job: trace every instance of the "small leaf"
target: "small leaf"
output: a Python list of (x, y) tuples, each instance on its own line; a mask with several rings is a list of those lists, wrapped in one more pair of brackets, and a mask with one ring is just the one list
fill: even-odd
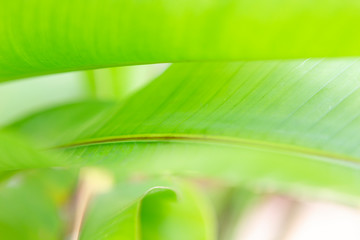
[[(206, 202), (189, 184), (167, 184), (160, 186), (155, 186), (149, 189), (141, 196), (141, 189), (145, 190), (151, 183), (143, 184), (127, 184), (122, 187), (117, 187), (113, 192), (106, 195), (100, 196), (93, 202), (86, 217), (80, 239), (101, 239), (152, 240), (179, 239), (210, 240), (214, 239), (214, 220), (210, 209), (206, 208)], [(140, 196), (134, 203), (132, 198), (136, 195)], [(168, 187), (166, 185), (171, 186), (174, 190)]]

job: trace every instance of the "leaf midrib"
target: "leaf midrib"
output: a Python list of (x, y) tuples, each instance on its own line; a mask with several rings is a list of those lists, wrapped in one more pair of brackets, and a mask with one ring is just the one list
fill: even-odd
[(139, 142), (161, 142), (165, 141), (172, 142), (192, 142), (199, 143), (222, 144), (236, 146), (246, 147), (254, 149), (265, 150), (282, 153), (287, 153), (291, 155), (299, 155), (314, 159), (340, 164), (340, 165), (349, 164), (353, 167), (360, 168), (360, 159), (345, 155), (329, 152), (322, 151), (315, 149), (296, 146), (276, 143), (272, 142), (255, 140), (242, 138), (213, 135), (183, 134), (164, 133), (160, 134), (143, 134), (123, 135), (88, 139), (53, 147), (53, 149), (65, 149), (95, 145), (114, 143)]

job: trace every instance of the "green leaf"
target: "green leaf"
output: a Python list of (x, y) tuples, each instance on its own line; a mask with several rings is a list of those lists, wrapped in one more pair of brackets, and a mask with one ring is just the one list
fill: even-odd
[(0, 132), (0, 171), (20, 170), (22, 169), (39, 168), (54, 167), (63, 166), (63, 162), (53, 155), (43, 151), (40, 151), (30, 143), (23, 139), (19, 136), (10, 133)]
[(360, 65), (357, 59), (329, 60), (318, 60), (240, 62), (231, 63), (175, 64), (165, 74), (117, 108), (107, 113), (106, 117), (97, 121), (72, 144), (66, 144), (61, 147), (69, 150), (73, 162), (97, 164), (122, 163), (119, 168), (136, 169), (150, 173), (160, 173), (165, 171), (216, 176), (235, 182), (248, 179), (263, 181), (275, 180), (282, 184), (289, 183), (325, 187), (330, 190), (358, 194), (358, 165), (359, 153), (358, 149), (359, 135), (353, 134), (359, 131), (358, 113), (360, 96), (359, 87)]
[[(357, 145), (359, 136), (353, 134), (358, 129), (357, 114), (359, 91), (360, 64), (357, 59), (345, 59), (341, 60), (315, 60), (271, 61), (228, 63), (182, 64), (175, 65), (157, 80), (122, 104), (107, 113), (107, 119), (100, 119), (81, 135), (75, 146), (89, 145), (99, 143), (157, 140), (200, 141), (241, 144), (245, 145), (258, 144), (290, 151), (301, 151), (297, 148), (309, 148), (355, 157), (360, 157)], [(303, 154), (312, 154), (305, 151)]]
[(35, 168), (64, 167), (75, 166), (70, 161), (66, 161), (66, 157), (58, 154), (60, 152), (53, 149), (48, 148), (60, 141), (70, 141), (73, 137), (73, 132), (87, 127), (93, 117), (99, 115), (108, 108), (114, 105), (112, 102), (93, 101), (84, 101), (56, 107), (39, 112), (22, 119), (7, 126), (0, 132), (0, 171), (21, 170)]
[(355, 30), (360, 19), (360, 3), (356, 0), (331, 1), (325, 0), (293, 0), (289, 1), (275, 0), (201, 0), (197, 1), (189, 0), (170, 1), (158, 0), (149, 1), (145, 0), (105, 0), (101, 1), (93, 0), (14, 0), (10, 1), (2, 0), (0, 12), (0, 81), (35, 75), (76, 70), (145, 63), (211, 60), (231, 60), (318, 57), (351, 56), (360, 55), (360, 32)]
[[(160, 202), (154, 195), (147, 195), (142, 202), (141, 217), (141, 221), (142, 239), (151, 240), (165, 240), (169, 239), (178, 240), (186, 239), (193, 240), (214, 240), (216, 235), (216, 228), (214, 215), (213, 211), (199, 189), (193, 186), (188, 182), (182, 181), (178, 181), (173, 188), (177, 191), (178, 197), (176, 202), (164, 201), (163, 197)], [(160, 207), (155, 208), (157, 202), (161, 203)]]
[[(176, 64), (155, 81), (120, 105), (96, 115), (87, 129), (73, 129), (58, 148), (69, 155), (63, 161), (76, 165), (101, 165), (110, 167), (119, 179), (123, 179), (135, 172), (152, 175), (168, 173), (193, 176), (214, 177), (236, 184), (244, 181), (299, 193), (299, 189), (308, 188), (316, 195), (319, 189), (358, 196), (359, 168), (358, 136), (352, 133), (359, 131), (358, 114), (360, 65), (356, 59), (341, 59), (323, 60), (269, 61), (226, 63)], [(41, 129), (26, 121), (22, 123), (29, 130), (41, 135)], [(55, 118), (60, 119), (67, 114), (65, 110), (57, 114)], [(71, 143), (67, 140), (77, 135), (77, 140)], [(56, 139), (49, 139), (51, 143), (60, 141)], [(43, 119), (49, 123), (48, 117)]]
[[(215, 227), (214, 222), (214, 218), (211, 214), (211, 212), (201, 194), (187, 183), (177, 183), (165, 182), (161, 183), (152, 181), (148, 181), (145, 183), (132, 183), (120, 184), (111, 192), (105, 195), (99, 196), (94, 200), (89, 209), (82, 229), (80, 239), (127, 239), (161, 240), (170, 239), (209, 240), (214, 239), (215, 235), (214, 231)], [(136, 201), (132, 200), (138, 196)]]

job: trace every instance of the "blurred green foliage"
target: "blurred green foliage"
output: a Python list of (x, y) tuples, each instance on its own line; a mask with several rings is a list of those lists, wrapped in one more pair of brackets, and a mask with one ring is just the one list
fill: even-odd
[[(232, 240), (246, 211), (268, 191), (290, 195), (294, 197), (321, 198), (351, 204), (359, 200), (360, 120), (360, 63), (356, 57), (360, 54), (360, 34), (355, 25), (360, 21), (360, 5), (358, 1), (298, 0), (182, 0), (178, 1), (156, 0), (62, 0), (0, 0), (0, 239), (57, 239)], [(76, 72), (53, 75), (47, 73)]]

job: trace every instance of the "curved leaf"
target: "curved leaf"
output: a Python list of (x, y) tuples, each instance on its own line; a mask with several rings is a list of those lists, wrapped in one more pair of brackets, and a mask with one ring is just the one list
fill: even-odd
[(360, 155), (358, 144), (360, 136), (352, 133), (358, 132), (360, 118), (357, 112), (360, 95), (360, 64), (357, 59), (345, 59), (341, 60), (316, 60), (270, 61), (227, 63), (177, 64), (149, 86), (135, 95), (126, 102), (106, 114), (106, 118), (100, 118), (72, 144), (67, 144), (62, 147), (85, 147), (89, 145), (114, 142), (159, 141), (163, 140), (210, 142), (223, 144), (248, 145), (260, 148), (267, 147), (277, 150), (330, 158), (342, 158), (355, 161)]
[[(234, 183), (251, 180), (257, 183), (273, 183), (290, 186), (303, 185), (318, 187), (324, 187), (328, 190), (358, 195), (358, 162), (359, 154), (357, 146), (360, 137), (354, 133), (359, 132), (358, 104), (360, 67), (357, 59), (346, 59), (322, 60), (241, 62), (231, 63), (176, 64), (155, 81), (123, 103), (99, 116), (88, 129), (78, 136), (74, 143), (65, 142), (60, 148), (70, 155), (66, 160), (72, 164), (87, 165), (95, 164), (110, 165), (123, 173), (120, 178), (135, 171), (142, 171), (148, 174), (174, 173), (218, 177)], [(75, 130), (70, 133), (76, 135)]]
[(259, 59), (346, 56), (360, 55), (360, 33), (354, 30), (360, 19), (360, 3), (356, 0), (331, 1), (325, 0), (293, 0), (289, 1), (273, 0), (203, 0), (199, 1), (187, 0), (172, 1), (160, 0), (104, 0), (100, 1), (94, 0), (14, 0), (10, 1), (2, 0), (0, 11), (0, 81), (42, 74), (121, 65), (132, 65), (142, 63), (169, 62), (209, 60)]
[[(359, 64), (355, 58), (343, 60), (314, 60), (285, 62), (281, 61), (230, 63), (185, 64), (175, 65), (161, 77), (110, 114), (105, 121), (100, 120), (92, 126), (93, 133), (80, 136), (83, 140), (67, 146), (75, 148), (71, 152), (81, 161), (98, 162), (104, 164), (114, 161), (126, 160), (122, 166), (131, 166), (132, 153), (137, 160), (142, 159), (136, 169), (149, 172), (174, 171), (179, 173), (190, 172), (202, 175), (219, 176), (229, 181), (254, 180), (258, 182), (275, 181), (279, 183), (305, 184), (309, 186), (320, 186), (343, 192), (357, 192), (358, 174), (358, 135), (352, 134), (359, 131), (358, 115), (359, 81)], [(184, 142), (194, 146), (187, 147), (175, 142)], [(160, 157), (153, 153), (164, 154)], [(215, 145), (217, 149), (211, 150)]]
[[(148, 181), (147, 183), (138, 184), (130, 183), (120, 185), (112, 192), (102, 196), (98, 196), (92, 204), (90, 208), (82, 229), (80, 239), (115, 239), (138, 240), (142, 239), (151, 240), (182, 239), (207, 240), (214, 239), (215, 234), (211, 231), (215, 230), (214, 220), (206, 206), (205, 202), (193, 188), (186, 184), (163, 183), (157, 186), (155, 182)], [(135, 195), (138, 195), (137, 200), (133, 201)], [(140, 194), (141, 190), (146, 193)]]

